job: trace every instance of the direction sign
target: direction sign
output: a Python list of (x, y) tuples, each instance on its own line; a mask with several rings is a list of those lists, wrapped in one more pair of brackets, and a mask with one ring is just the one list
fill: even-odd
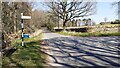
[(21, 13), (21, 19), (31, 19), (31, 16), (23, 16), (23, 13)]
[(21, 16), (21, 19), (31, 19), (31, 16)]

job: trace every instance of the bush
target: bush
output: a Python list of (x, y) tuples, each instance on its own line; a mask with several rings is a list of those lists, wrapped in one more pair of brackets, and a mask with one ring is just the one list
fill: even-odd
[(110, 23), (112, 24), (120, 24), (120, 20), (116, 20), (113, 22)]
[(49, 23), (47, 26), (47, 27), (50, 31), (54, 31), (55, 24), (53, 23)]

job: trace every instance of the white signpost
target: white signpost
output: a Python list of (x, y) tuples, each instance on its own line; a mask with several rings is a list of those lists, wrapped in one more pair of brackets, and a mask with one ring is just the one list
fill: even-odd
[(22, 46), (24, 46), (24, 38), (23, 34), (24, 36), (24, 30), (23, 32), (24, 28), (24, 21), (23, 20), (27, 19), (27, 20), (31, 19), (31, 16), (23, 16), (23, 13), (21, 13), (21, 21), (22, 33)]

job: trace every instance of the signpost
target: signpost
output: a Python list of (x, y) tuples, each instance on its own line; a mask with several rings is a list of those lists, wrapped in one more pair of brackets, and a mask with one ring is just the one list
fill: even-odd
[(21, 21), (22, 33), (22, 46), (24, 46), (24, 38), (23, 34), (24, 36), (24, 30), (23, 32), (24, 28), (24, 19), (29, 19), (27, 20), (31, 19), (31, 16), (23, 16), (23, 13), (21, 13)]

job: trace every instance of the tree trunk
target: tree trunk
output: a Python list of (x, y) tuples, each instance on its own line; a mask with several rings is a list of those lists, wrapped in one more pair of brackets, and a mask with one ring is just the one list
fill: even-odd
[(74, 22), (72, 20), (72, 28), (74, 26)]
[(66, 25), (66, 21), (64, 21), (63, 24), (63, 31), (67, 31), (65, 29)]

